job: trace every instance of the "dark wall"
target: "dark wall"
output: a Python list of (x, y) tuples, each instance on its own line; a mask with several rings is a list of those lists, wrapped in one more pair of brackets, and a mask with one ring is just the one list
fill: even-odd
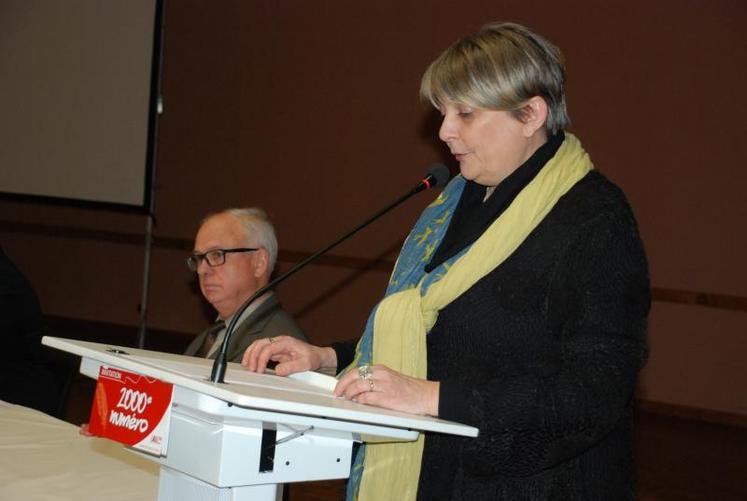
[[(436, 140), (438, 116), (417, 97), (421, 72), (449, 43), (493, 20), (513, 20), (529, 25), (556, 43), (565, 53), (569, 75), (568, 102), (573, 128), (589, 151), (596, 167), (623, 187), (636, 211), (650, 259), (653, 285), (661, 289), (698, 292), (736, 301), (737, 309), (711, 309), (691, 304), (655, 303), (652, 318), (652, 358), (644, 378), (644, 397), (659, 401), (747, 414), (747, 391), (735, 393), (729, 381), (747, 381), (744, 367), (747, 281), (743, 259), (747, 252), (744, 158), (747, 154), (743, 123), (747, 108), (741, 89), (747, 88), (746, 4), (740, 0), (567, 2), (447, 0), (425, 2), (384, 0), (371, 4), (344, 1), (220, 2), (178, 0), (166, 3), (163, 89), (165, 112), (161, 118), (156, 199), (157, 223), (149, 302), (151, 328), (191, 333), (199, 331), (210, 320), (183, 261), (198, 221), (205, 213), (231, 206), (264, 206), (278, 226), (282, 271), (409, 188), (432, 162), (452, 161)], [(143, 217), (78, 209), (0, 202), (1, 244), (35, 284), (48, 315), (137, 326), (144, 250), (138, 240), (117, 237), (143, 234)], [(280, 289), (280, 296), (317, 343), (357, 335), (386, 282), (388, 263), (430, 195), (421, 195), (338, 249), (325, 264), (310, 267)]]

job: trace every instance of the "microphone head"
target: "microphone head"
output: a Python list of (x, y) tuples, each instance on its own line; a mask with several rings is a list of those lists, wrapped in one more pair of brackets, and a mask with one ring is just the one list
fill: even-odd
[(451, 176), (451, 174), (447, 166), (443, 163), (439, 163), (431, 166), (427, 171), (426, 178), (429, 182), (429, 188), (441, 187), (445, 186), (448, 182)]

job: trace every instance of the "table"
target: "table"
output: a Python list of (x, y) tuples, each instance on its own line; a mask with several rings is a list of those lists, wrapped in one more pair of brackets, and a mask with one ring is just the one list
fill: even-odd
[(32, 409), (0, 401), (0, 499), (9, 501), (42, 499), (46, 500), (95, 501), (103, 499), (114, 501), (156, 500), (158, 495), (159, 465), (125, 448), (120, 444), (99, 438), (81, 436), (78, 432), (78, 427)]

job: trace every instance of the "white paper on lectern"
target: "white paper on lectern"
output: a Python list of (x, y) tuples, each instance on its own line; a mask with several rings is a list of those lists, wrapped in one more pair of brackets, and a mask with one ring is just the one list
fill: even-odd
[(257, 410), (301, 415), (415, 431), (427, 431), (471, 437), (476, 437), (479, 431), (474, 427), (430, 417), (414, 415), (361, 404), (333, 396), (330, 392), (295, 379), (267, 374), (258, 374), (244, 370), (239, 364), (229, 363), (224, 385), (208, 381), (213, 361), (199, 358), (99, 343), (65, 339), (45, 336), (41, 342), (46, 345), (106, 364), (141, 373), (146, 372), (150, 376), (224, 401), (237, 406)]
[(288, 378), (303, 382), (311, 386), (327, 391), (331, 394), (334, 390), (338, 380), (335, 377), (317, 372), (309, 371), (305, 371), (303, 372), (295, 373), (288, 376)]

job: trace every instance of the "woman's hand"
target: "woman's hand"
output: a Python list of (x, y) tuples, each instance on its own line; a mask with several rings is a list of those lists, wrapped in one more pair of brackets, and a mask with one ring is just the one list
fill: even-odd
[(356, 369), (352, 370), (340, 379), (335, 389), (335, 394), (357, 402), (415, 414), (437, 416), (438, 412), (440, 382), (415, 378), (407, 376), (382, 365), (362, 366)]
[(279, 336), (260, 339), (253, 342), (246, 350), (243, 356), (241, 364), (249, 370), (255, 372), (264, 372), (267, 366), (268, 361), (272, 360), (278, 363), (274, 370), (277, 375), (286, 376), (293, 373), (310, 370), (336, 371), (337, 361), (336, 353), (332, 348), (315, 346), (290, 336)]

